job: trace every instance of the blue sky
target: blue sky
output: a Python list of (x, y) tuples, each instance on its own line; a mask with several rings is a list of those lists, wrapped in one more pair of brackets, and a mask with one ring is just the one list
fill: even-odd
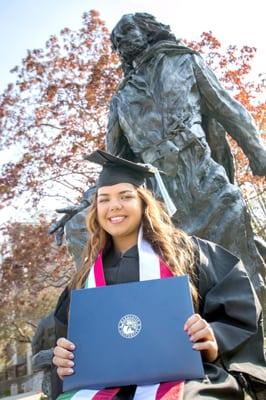
[(266, 35), (264, 5), (264, 0), (245, 1), (241, 0), (225, 0), (221, 1), (207, 0), (189, 0), (181, 1), (167, 0), (159, 1), (139, 0), (133, 1), (117, 0), (111, 1), (105, 0), (1, 0), (0, 27), (0, 70), (1, 74), (0, 85), (0, 91), (4, 89), (7, 83), (13, 79), (9, 71), (13, 67), (21, 62), (27, 50), (44, 46), (45, 42), (51, 34), (58, 34), (63, 27), (78, 28), (81, 24), (81, 17), (82, 13), (91, 9), (97, 9), (110, 30), (123, 14), (132, 12), (145, 11), (155, 15), (161, 21), (169, 24), (177, 37), (185, 37), (189, 39), (197, 39), (202, 31), (212, 30), (215, 35), (225, 44), (234, 44), (255, 46), (259, 50), (252, 68), (257, 72), (265, 72), (266, 47), (265, 42)]

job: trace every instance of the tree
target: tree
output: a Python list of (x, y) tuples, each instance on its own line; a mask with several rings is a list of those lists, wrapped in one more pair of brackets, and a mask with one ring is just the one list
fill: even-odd
[(1, 252), (2, 256), (0, 281), (1, 285), (0, 308), (0, 342), (9, 343), (13, 341), (24, 342), (29, 342), (39, 319), (53, 309), (60, 290), (66, 286), (74, 272), (74, 267), (73, 263), (68, 255), (64, 246), (58, 248), (54, 243), (53, 238), (47, 234), (48, 224), (44, 217), (41, 217), (35, 224), (15, 223), (6, 227), (3, 233), (5, 239), (1, 246)]
[[(66, 28), (61, 31), (60, 37), (52, 36), (46, 43), (46, 48), (29, 51), (21, 66), (13, 68), (13, 73), (17, 73), (17, 80), (15, 85), (10, 84), (0, 98), (0, 116), (2, 135), (0, 149), (20, 145), (22, 157), (19, 161), (10, 160), (3, 168), (3, 177), (1, 181), (1, 194), (4, 204), (8, 204), (17, 196), (27, 192), (29, 202), (34, 205), (44, 196), (57, 196), (65, 197), (67, 201), (73, 200), (93, 179), (91, 171), (79, 162), (83, 154), (95, 148), (104, 146), (104, 135), (109, 101), (120, 76), (118, 69), (117, 58), (112, 52), (109, 40), (109, 33), (95, 10), (83, 15), (83, 25), (77, 32)], [(59, 185), (56, 192), (55, 184)]]
[[(29, 51), (21, 66), (13, 68), (13, 73), (17, 74), (17, 81), (15, 85), (8, 85), (0, 100), (0, 121), (3, 134), (1, 138), (1, 149), (17, 146), (21, 147), (22, 158), (18, 161), (12, 160), (3, 167), (1, 183), (2, 206), (9, 204), (26, 192), (28, 198), (27, 207), (35, 210), (38, 202), (45, 196), (54, 196), (63, 197), (68, 201), (75, 200), (93, 179), (87, 168), (77, 161), (80, 156), (94, 147), (103, 147), (106, 115), (110, 98), (119, 77), (116, 57), (112, 53), (107, 30), (96, 11), (91, 12), (83, 15), (83, 23), (81, 29), (75, 32), (68, 29), (62, 30), (59, 38), (53, 36), (47, 41), (45, 49)], [(38, 319), (50, 311), (54, 305), (60, 289), (67, 284), (73, 272), (73, 263), (67, 255), (65, 248), (59, 249), (52, 244), (53, 238), (48, 235), (48, 222), (43, 218), (33, 224), (15, 223), (6, 227), (1, 233), (6, 239), (1, 248), (3, 256), (1, 266), (0, 333), (0, 341), (7, 343), (11, 341), (28, 342), (33, 333)], [(57, 182), (59, 187), (55, 188)]]

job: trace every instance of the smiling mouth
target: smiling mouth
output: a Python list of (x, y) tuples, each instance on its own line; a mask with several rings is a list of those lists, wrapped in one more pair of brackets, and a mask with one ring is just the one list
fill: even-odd
[(109, 222), (111, 222), (113, 224), (118, 224), (124, 221), (127, 217), (125, 216), (118, 216), (114, 217), (108, 218)]

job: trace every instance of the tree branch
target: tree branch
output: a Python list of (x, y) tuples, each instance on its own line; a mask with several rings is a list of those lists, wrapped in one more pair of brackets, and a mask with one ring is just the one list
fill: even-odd
[(61, 130), (61, 131), (65, 129), (65, 127), (58, 127), (52, 124), (46, 123), (40, 123), (42, 124), (38, 124), (37, 127), (44, 126), (50, 127), (56, 129)]

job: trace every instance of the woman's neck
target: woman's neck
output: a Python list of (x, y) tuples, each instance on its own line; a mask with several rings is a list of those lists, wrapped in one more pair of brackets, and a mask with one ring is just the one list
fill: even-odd
[(128, 237), (121, 238), (117, 237), (113, 237), (113, 243), (115, 251), (122, 253), (124, 253), (131, 248), (137, 244), (137, 237), (135, 238), (126, 238)]

